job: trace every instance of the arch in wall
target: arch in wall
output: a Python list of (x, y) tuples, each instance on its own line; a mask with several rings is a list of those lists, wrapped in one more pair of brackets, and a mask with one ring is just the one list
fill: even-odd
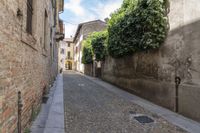
[(66, 61), (66, 62), (65, 66), (67, 70), (72, 70), (72, 61)]

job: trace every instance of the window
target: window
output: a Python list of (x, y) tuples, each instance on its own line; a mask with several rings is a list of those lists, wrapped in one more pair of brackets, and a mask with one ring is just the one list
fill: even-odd
[(63, 47), (61, 50), (61, 54), (64, 54), (65, 53)]
[(44, 24), (44, 49), (47, 50), (46, 48), (47, 44), (46, 45), (47, 41), (47, 32), (48, 20), (48, 16), (46, 11), (45, 9), (45, 13)]
[(52, 37), (53, 39), (52, 35), (52, 31), (53, 31), (51, 27), (50, 30), (50, 37), (52, 42)]
[(68, 50), (68, 59), (70, 59), (70, 52)]
[(32, 23), (33, 9), (33, 4), (32, 0), (27, 0), (27, 21), (26, 25), (27, 23), (26, 28), (27, 33), (32, 34)]
[(68, 43), (68, 47), (70, 47), (70, 43)]

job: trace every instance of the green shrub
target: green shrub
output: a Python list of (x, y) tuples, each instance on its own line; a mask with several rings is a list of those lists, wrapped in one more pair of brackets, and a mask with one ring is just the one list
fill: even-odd
[(96, 61), (100, 61), (104, 60), (106, 53), (106, 43), (107, 35), (107, 31), (102, 31), (100, 32), (94, 32), (88, 36), (86, 40), (83, 41), (83, 46), (82, 53), (83, 51), (82, 62), (84, 64), (89, 64), (93, 62), (94, 54), (95, 56)]
[(92, 39), (91, 41), (93, 52), (95, 56), (96, 61), (101, 61), (105, 59), (105, 56), (107, 52), (106, 51), (106, 46), (107, 48), (106, 43), (107, 35), (107, 31), (104, 31), (100, 32), (94, 32), (92, 35)]
[(91, 36), (90, 36), (85, 40), (84, 40), (82, 44), (83, 44), (82, 53), (82, 63), (85, 64), (89, 64), (93, 62), (93, 54), (91, 42)]
[(111, 56), (116, 58), (134, 54), (135, 52), (158, 48), (164, 41), (167, 34), (168, 27), (168, 22), (166, 14), (167, 7), (166, 6), (166, 0), (124, 0), (122, 7), (112, 14), (108, 26), (108, 51)]

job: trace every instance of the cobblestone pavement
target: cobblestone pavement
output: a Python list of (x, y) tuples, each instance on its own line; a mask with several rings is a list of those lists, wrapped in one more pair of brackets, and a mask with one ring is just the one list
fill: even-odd
[[(105, 88), (101, 86), (79, 74), (75, 73), (71, 71), (64, 72), (64, 95), (65, 117), (65, 127), (67, 133), (186, 133), (186, 131), (167, 122), (167, 121), (155, 114), (143, 109), (143, 108), (111, 92)], [(134, 117), (140, 114), (143, 114), (148, 116), (155, 121), (151, 123), (143, 124), (139, 123)]]

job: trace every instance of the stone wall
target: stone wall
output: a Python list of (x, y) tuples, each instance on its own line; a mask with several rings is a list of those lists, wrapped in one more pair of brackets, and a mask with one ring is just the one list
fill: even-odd
[[(17, 125), (17, 109), (18, 91), (21, 91), (22, 95), (23, 108), (22, 111), (22, 130), (29, 124), (31, 120), (31, 116), (34, 110), (36, 110), (41, 102), (42, 95), (45, 88), (49, 89), (49, 86), (53, 81), (56, 76), (57, 72), (57, 49), (56, 51), (57, 46), (53, 42), (54, 52), (55, 56), (51, 58), (50, 43), (50, 29), (52, 25), (52, 9), (51, 0), (33, 0), (33, 35), (26, 33), (26, 16), (27, 12), (26, 1), (22, 0), (1, 0), (0, 3), (0, 69), (0, 133), (11, 133), (16, 131)], [(48, 15), (47, 35), (46, 50), (43, 49), (44, 43), (44, 18), (45, 8)], [(22, 16), (17, 16), (17, 11), (19, 8), (22, 12)]]
[(179, 113), (191, 118), (200, 122), (200, 104), (199, 100), (200, 94), (200, 28), (200, 5), (199, 0), (170, 0), (170, 11), (169, 15), (170, 30), (167, 38), (165, 43), (157, 50), (148, 51), (134, 54), (133, 56), (123, 58), (119, 59), (114, 59), (110, 57), (107, 57), (104, 63), (102, 70), (102, 78), (105, 80), (117, 85), (130, 91), (155, 103), (163, 106), (171, 110), (175, 110), (175, 77), (181, 77), (181, 83), (179, 87), (178, 99), (179, 97), (178, 106)]
[(89, 76), (93, 76), (93, 64), (85, 64), (84, 67), (84, 74), (88, 75)]

